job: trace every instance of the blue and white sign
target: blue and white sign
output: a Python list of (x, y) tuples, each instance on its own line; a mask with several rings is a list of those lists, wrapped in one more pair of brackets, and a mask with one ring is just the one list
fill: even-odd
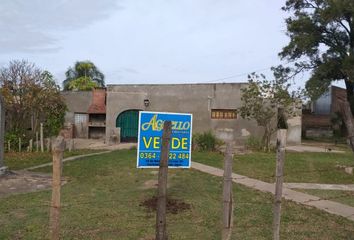
[(169, 168), (190, 168), (191, 164), (192, 129), (192, 114), (172, 113), (140, 111), (139, 114), (138, 148), (137, 155), (137, 168), (158, 168), (160, 163), (160, 157), (162, 142), (162, 136), (164, 121), (171, 121), (172, 125), (172, 130), (170, 146), (169, 159), (168, 164)]

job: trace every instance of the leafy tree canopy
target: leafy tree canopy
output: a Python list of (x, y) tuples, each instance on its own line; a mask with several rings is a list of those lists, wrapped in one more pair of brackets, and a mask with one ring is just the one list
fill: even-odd
[(105, 87), (104, 74), (100, 72), (98, 68), (90, 61), (77, 61), (73, 67), (69, 67), (65, 74), (66, 78), (63, 83), (64, 90), (84, 90), (82, 91), (90, 90), (95, 87)]
[[(286, 69), (281, 69), (285, 71), (279, 71), (280, 68), (274, 70), (275, 80), (267, 80), (264, 75), (258, 75), (254, 73), (248, 76), (248, 86), (241, 89), (242, 95), (241, 99), (242, 104), (238, 111), (244, 119), (255, 120), (259, 126), (264, 127), (264, 134), (262, 140), (262, 145), (264, 149), (269, 150), (271, 136), (279, 126), (275, 123), (281, 124), (283, 129), (286, 124), (286, 120), (282, 117), (287, 116), (294, 116), (298, 114), (298, 106), (301, 106), (300, 101), (301, 94), (297, 91), (290, 93), (289, 89), (291, 85), (290, 85), (285, 77), (287, 73)], [(281, 114), (277, 114), (279, 110), (281, 110)]]
[(92, 81), (91, 78), (83, 76), (73, 80), (68, 84), (68, 90), (81, 91), (87, 91), (91, 90), (96, 87), (98, 87), (98, 86), (97, 82)]
[[(39, 123), (43, 122), (45, 126), (46, 135), (52, 136), (57, 134), (63, 125), (66, 108), (64, 100), (60, 94), (60, 88), (55, 82), (51, 73), (40, 69), (34, 64), (24, 60), (20, 61), (16, 60), (10, 62), (8, 66), (0, 69), (0, 91), (4, 99), (6, 110), (6, 129), (8, 133), (14, 133), (20, 136), (24, 136), (33, 137), (33, 135), (38, 129)], [(31, 128), (30, 132), (26, 131)]]
[(287, 29), (287, 34), (290, 39), (288, 45), (284, 47), (281, 53), (279, 54), (282, 58), (295, 63), (295, 72), (300, 72), (304, 70), (311, 70), (311, 76), (306, 85), (309, 96), (315, 99), (325, 92), (333, 81), (344, 80), (347, 88), (347, 98), (354, 110), (354, 25), (353, 21), (354, 15), (354, 0), (287, 0), (284, 7), (282, 9), (291, 15), (286, 19)]

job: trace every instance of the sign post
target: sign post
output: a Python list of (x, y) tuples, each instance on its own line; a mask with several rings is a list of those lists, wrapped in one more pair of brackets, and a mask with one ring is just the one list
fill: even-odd
[(163, 126), (165, 121), (171, 121), (171, 139), (168, 157), (168, 168), (190, 168), (191, 162), (192, 115), (190, 114), (175, 113), (149, 112), (143, 111), (139, 113), (138, 147), (137, 156), (137, 168), (157, 168), (160, 166), (161, 152)]
[(167, 191), (167, 185), (168, 165), (168, 161), (169, 151), (171, 136), (171, 121), (165, 121), (164, 123), (162, 141), (161, 154), (161, 158), (159, 170), (158, 181), (158, 195), (157, 204), (156, 227), (156, 240), (167, 240), (166, 223), (166, 213)]
[(143, 112), (139, 112), (139, 121), (137, 159), (137, 168), (159, 168), (158, 183), (158, 196), (157, 203), (156, 226), (156, 240), (167, 240), (168, 238), (166, 228), (167, 179), (168, 172), (168, 168), (190, 168), (191, 164), (191, 158), (192, 114), (173, 113), (153, 112), (141, 111)]

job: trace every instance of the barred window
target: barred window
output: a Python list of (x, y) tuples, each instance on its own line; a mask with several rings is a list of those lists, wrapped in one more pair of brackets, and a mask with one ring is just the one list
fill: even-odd
[(214, 119), (237, 119), (237, 111), (234, 109), (212, 109), (211, 112), (211, 118)]
[(87, 123), (88, 119), (88, 115), (86, 114), (79, 113), (75, 113), (74, 117), (75, 123), (76, 124)]

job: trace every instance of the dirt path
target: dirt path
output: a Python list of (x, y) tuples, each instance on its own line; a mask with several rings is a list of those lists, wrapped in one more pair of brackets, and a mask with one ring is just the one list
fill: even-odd
[(298, 152), (324, 152), (341, 153), (345, 153), (344, 151), (338, 150), (333, 149), (331, 146), (323, 145), (325, 146), (314, 146), (300, 145), (297, 145), (293, 146), (287, 146), (286, 149), (287, 151)]
[[(10, 195), (24, 193), (40, 191), (45, 190), (50, 188), (52, 184), (52, 177), (50, 174), (38, 173), (34, 173), (26, 171), (12, 171), (3, 176), (0, 179), (0, 197), (6, 197)], [(62, 180), (62, 185), (67, 182), (64, 177)]]
[[(23, 170), (19, 171), (10, 171), (5, 175), (0, 177), (0, 198), (15, 194), (32, 192), (50, 189), (52, 184), (52, 178), (51, 174), (39, 173), (34, 173), (29, 171), (44, 167), (52, 166), (52, 162), (49, 163), (43, 164), (27, 168)], [(106, 151), (70, 157), (63, 159), (63, 162), (78, 160), (86, 157), (104, 154), (112, 152), (114, 150), (109, 150), (111, 151)], [(66, 181), (63, 177), (62, 184), (66, 184)]]
[(83, 139), (75, 138), (77, 139), (73, 139), (74, 143), (74, 149), (90, 149), (109, 150), (129, 149), (136, 146), (138, 144), (134, 143), (122, 143), (110, 145), (105, 144), (103, 140), (99, 139), (98, 140), (94, 139)]
[[(10, 171), (5, 175), (0, 177), (0, 197), (5, 197), (14, 194), (31, 192), (49, 189), (51, 188), (52, 177), (51, 174), (35, 173), (29, 171), (44, 167), (52, 166), (52, 162), (47, 163), (27, 168), (20, 171)], [(98, 149), (105, 149), (106, 151), (95, 153), (74, 156), (63, 159), (63, 162), (78, 160), (87, 157), (99, 155), (109, 153), (115, 150), (124, 149), (129, 149), (137, 145), (133, 143), (128, 143), (126, 144), (121, 144), (109, 146), (96, 144), (91, 146), (91, 148)], [(65, 179), (63, 179), (62, 184), (66, 183)], [(81, 144), (82, 148), (83, 147), (88, 145)], [(91, 144), (88, 140), (86, 144)]]
[(284, 183), (284, 187), (291, 189), (308, 189), (327, 190), (335, 190), (350, 191), (354, 191), (354, 184), (326, 184), (308, 183)]
[[(314, 207), (332, 214), (338, 215), (346, 218), (350, 220), (354, 221), (354, 207), (352, 207), (332, 201), (327, 200), (323, 200), (319, 197), (295, 191), (288, 188), (284, 186), (283, 191), (283, 196), (286, 200), (290, 200), (303, 205), (310, 206)], [(244, 176), (232, 173), (233, 182), (264, 192), (270, 193), (274, 194), (275, 187), (274, 184), (269, 183), (254, 179)], [(192, 168), (213, 175), (222, 177), (224, 170), (220, 169), (206, 165), (200, 163), (192, 162)]]
[[(109, 153), (113, 151), (114, 150), (109, 150), (111, 151), (104, 151), (96, 153), (87, 154), (75, 156), (70, 157), (63, 159), (63, 163), (65, 162), (72, 161), (87, 157), (98, 155)], [(28, 171), (33, 170), (44, 167), (52, 166), (52, 162), (48, 162), (50, 163), (47, 163), (23, 169), (23, 170)]]

